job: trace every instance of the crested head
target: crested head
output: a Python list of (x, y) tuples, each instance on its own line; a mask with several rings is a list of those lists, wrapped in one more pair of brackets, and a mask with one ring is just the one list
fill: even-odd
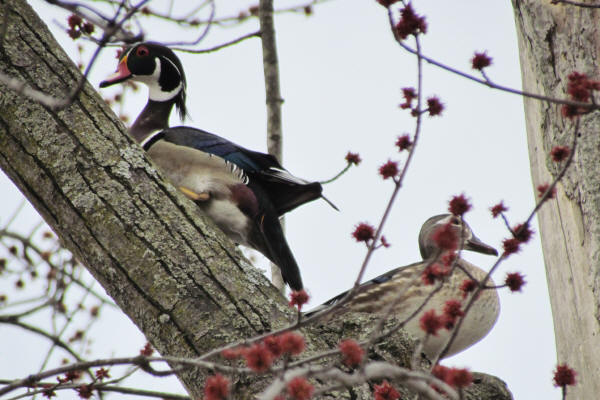
[(149, 100), (157, 102), (171, 102), (175, 104), (183, 121), (187, 113), (185, 104), (186, 98), (186, 81), (183, 67), (179, 59), (172, 50), (165, 46), (152, 42), (146, 42), (133, 45), (122, 52), (116, 72), (100, 83), (101, 88), (129, 80), (145, 83), (149, 89)]
[(462, 237), (462, 245), (459, 243), (458, 247), (463, 249), (490, 255), (498, 255), (497, 250), (483, 242), (475, 236), (471, 228), (462, 217), (450, 214), (441, 214), (429, 218), (423, 225), (419, 234), (419, 249), (424, 260), (440, 252), (440, 248), (434, 239), (434, 235), (438, 229), (445, 227), (450, 228), (449, 230), (455, 234), (460, 243)]

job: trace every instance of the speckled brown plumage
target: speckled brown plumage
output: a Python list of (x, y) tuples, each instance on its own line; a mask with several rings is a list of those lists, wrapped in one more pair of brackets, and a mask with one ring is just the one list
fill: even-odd
[[(445, 277), (440, 289), (427, 300), (430, 295), (437, 289), (439, 283), (427, 284), (422, 278), (423, 270), (434, 261), (439, 251), (431, 239), (432, 234), (436, 228), (444, 224), (455, 222), (457, 228), (464, 238), (463, 246), (464, 250), (471, 250), (497, 256), (496, 250), (482, 242), (473, 234), (469, 226), (458, 218), (448, 215), (440, 215), (429, 219), (424, 225), (419, 236), (420, 247), (423, 254), (428, 260), (397, 268), (361, 285), (354, 297), (329, 318), (343, 318), (344, 313), (355, 312), (382, 315), (392, 316), (399, 320), (409, 319), (403, 327), (416, 338), (423, 339), (425, 334), (418, 324), (422, 315), (433, 308), (437, 314), (442, 314), (446, 301), (453, 299), (461, 301), (463, 310), (466, 303), (460, 288), (463, 281), (470, 278), (469, 274), (474, 278), (481, 281), (487, 272), (463, 259), (458, 259), (449, 276)], [(464, 320), (456, 337), (445, 356), (451, 356), (469, 347), (483, 338), (491, 329), (498, 318), (500, 307), (498, 295), (495, 289), (485, 289), (477, 298)], [(449, 338), (450, 330), (440, 329), (435, 336), (430, 335), (424, 343), (423, 352), (431, 359), (435, 358), (445, 346)], [(326, 308), (338, 302), (347, 292), (343, 292), (312, 312)], [(493, 286), (491, 278), (486, 285)]]

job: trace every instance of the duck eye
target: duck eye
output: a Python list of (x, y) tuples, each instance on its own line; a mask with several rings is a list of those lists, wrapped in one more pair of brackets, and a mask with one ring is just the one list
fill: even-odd
[(147, 47), (143, 46), (141, 46), (136, 49), (136, 55), (140, 57), (145, 57), (149, 55), (149, 51)]

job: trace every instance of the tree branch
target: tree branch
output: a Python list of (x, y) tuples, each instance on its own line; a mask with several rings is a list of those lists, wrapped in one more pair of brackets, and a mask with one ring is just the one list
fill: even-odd
[[(268, 153), (276, 157), (281, 162), (283, 162), (282, 145), (282, 122), (281, 111), (283, 100), (280, 90), (280, 85), (278, 59), (274, 24), (273, 17), (273, 0), (260, 0), (258, 12), (259, 16), (263, 59), (267, 113), (267, 145)], [(283, 293), (285, 293), (285, 284), (282, 277), (280, 268), (271, 262), (271, 271), (272, 283)], [(282, 217), (281, 222), (283, 228), (284, 221)]]

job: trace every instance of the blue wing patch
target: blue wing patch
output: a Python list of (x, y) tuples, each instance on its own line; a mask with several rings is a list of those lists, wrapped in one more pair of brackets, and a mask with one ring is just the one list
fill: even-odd
[(193, 148), (203, 152), (215, 155), (229, 161), (249, 174), (258, 173), (271, 167), (281, 168), (276, 159), (270, 155), (252, 151), (237, 145), (221, 137), (198, 129), (183, 126), (177, 127), (169, 128), (161, 132), (162, 139), (175, 144)]

